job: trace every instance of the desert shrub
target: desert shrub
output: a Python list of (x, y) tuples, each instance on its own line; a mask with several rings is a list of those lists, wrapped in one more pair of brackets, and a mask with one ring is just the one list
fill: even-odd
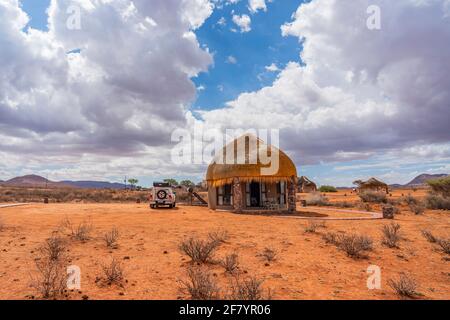
[(91, 233), (93, 229), (93, 227), (91, 223), (87, 221), (83, 221), (76, 227), (75, 227), (73, 235), (75, 239), (81, 241), (85, 241), (90, 240), (91, 236)]
[(37, 271), (37, 276), (32, 279), (31, 286), (36, 289), (43, 299), (56, 299), (63, 295), (67, 285), (68, 276), (66, 271), (66, 267), (68, 259), (65, 253), (66, 249), (65, 243), (57, 233), (53, 233), (51, 237), (46, 240), (44, 244), (40, 246), (38, 250), (39, 256), (35, 259), (35, 263)]
[(307, 205), (314, 206), (325, 206), (329, 205), (328, 199), (320, 193), (319, 192), (315, 192), (307, 195), (305, 199)]
[(418, 202), (414, 204), (412, 202), (409, 206), (409, 207), (411, 211), (412, 212), (416, 215), (420, 215), (424, 213), (425, 209), (425, 206), (420, 202)]
[(66, 249), (66, 244), (64, 240), (60, 237), (58, 233), (54, 232), (50, 238), (46, 240), (44, 244), (39, 248), (39, 251), (43, 257), (51, 261), (54, 261), (61, 260), (65, 259)]
[(382, 243), (385, 245), (391, 248), (397, 248), (398, 246), (398, 242), (399, 242), (401, 238), (399, 230), (400, 230), (400, 225), (395, 223), (391, 223), (390, 225), (384, 225), (382, 228), (382, 236), (383, 234)]
[(271, 262), (276, 260), (277, 256), (277, 252), (275, 249), (269, 248), (266, 247), (262, 252), (260, 255), (268, 262)]
[(337, 207), (344, 208), (354, 208), (355, 206), (355, 204), (347, 201), (342, 201), (344, 202), (334, 202), (333, 205)]
[(319, 189), (320, 192), (329, 193), (335, 193), (339, 191), (333, 186), (325, 185), (323, 187), (322, 185)]
[(209, 271), (203, 268), (194, 268), (190, 267), (187, 271), (187, 280), (181, 281), (181, 288), (180, 288), (182, 292), (187, 292), (192, 300), (214, 300), (219, 298), (220, 289), (213, 277)]
[(92, 225), (91, 221), (87, 220), (82, 221), (81, 223), (76, 226), (74, 226), (70, 220), (66, 217), (61, 223), (60, 226), (60, 230), (68, 230), (72, 238), (79, 241), (83, 241), (83, 242), (91, 239), (91, 233), (93, 229), (93, 225)]
[(432, 243), (436, 243), (438, 242), (438, 238), (435, 237), (430, 231), (426, 230), (422, 230), (422, 235), (426, 238), (428, 242)]
[(361, 258), (365, 257), (364, 252), (367, 251), (371, 251), (373, 248), (373, 242), (371, 238), (364, 235), (360, 235), (353, 234), (349, 235), (342, 235), (338, 236), (336, 241), (337, 247), (345, 252), (349, 257), (356, 258)]
[(228, 231), (224, 230), (218, 230), (211, 232), (208, 234), (208, 238), (213, 242), (224, 243), (229, 239), (229, 236)]
[(66, 272), (66, 266), (64, 260), (51, 260), (48, 256), (44, 256), (35, 260), (37, 271), (37, 276), (32, 281), (30, 286), (36, 289), (43, 299), (56, 299), (62, 296), (66, 289), (68, 276)]
[(234, 253), (227, 255), (220, 263), (221, 265), (226, 271), (227, 272), (231, 274), (235, 273), (238, 270), (239, 266), (239, 261), (238, 254)]
[(372, 212), (372, 207), (369, 203), (361, 202), (360, 202), (358, 206), (359, 209), (363, 211)]
[(407, 195), (402, 197), (401, 200), (407, 204), (409, 206), (413, 205), (417, 205), (420, 201), (416, 198), (414, 197), (410, 194)]
[(121, 286), (123, 285), (124, 277), (124, 273), (123, 268), (120, 262), (114, 258), (112, 258), (110, 263), (102, 265), (103, 277), (100, 277), (104, 280), (103, 282), (109, 286), (115, 284)]
[(245, 279), (241, 280), (238, 276), (233, 278), (230, 285), (231, 291), (230, 298), (233, 300), (248, 300), (252, 301), (265, 300), (270, 300), (271, 298), (270, 290), (269, 289), (267, 295), (264, 294), (264, 290), (262, 286), (264, 281), (255, 277), (249, 277)]
[(338, 244), (338, 235), (336, 233), (330, 232), (328, 232), (324, 234), (323, 233), (322, 238), (326, 243), (336, 245)]
[(114, 190), (77, 189), (69, 188), (23, 188), (10, 187), (5, 188), (5, 192), (0, 195), (0, 202), (41, 202), (46, 196), (51, 203), (56, 203), (78, 201), (99, 203), (122, 202), (136, 202), (136, 198), (146, 202), (148, 195), (146, 191)]
[(192, 237), (188, 239), (183, 241), (179, 246), (180, 251), (187, 255), (191, 258), (193, 262), (198, 263), (206, 263), (211, 262), (214, 253), (221, 243), (216, 240), (208, 240), (206, 241)]
[(363, 202), (374, 203), (387, 203), (387, 197), (386, 193), (382, 192), (372, 191), (365, 191), (361, 193), (360, 192), (359, 196)]
[(119, 233), (118, 229), (114, 227), (111, 231), (106, 232), (104, 235), (104, 240), (108, 248), (117, 248), (118, 246)]
[(326, 228), (326, 226), (325, 222), (318, 222), (313, 220), (309, 220), (308, 223), (305, 228), (305, 233), (315, 233), (318, 228)]
[(450, 239), (438, 239), (437, 242), (438, 244), (441, 248), (444, 253), (449, 254), (450, 254)]
[(416, 296), (417, 294), (416, 290), (417, 288), (417, 284), (415, 280), (410, 276), (402, 273), (398, 279), (389, 279), (388, 282), (389, 285), (399, 296), (404, 297), (412, 298)]
[(427, 181), (428, 185), (432, 188), (433, 192), (434, 192), (448, 198), (449, 196), (450, 198), (450, 176), (448, 176), (443, 178), (432, 180)]
[(426, 197), (425, 201), (426, 205), (429, 209), (440, 210), (450, 210), (450, 197), (445, 197), (439, 194), (435, 193), (431, 193)]

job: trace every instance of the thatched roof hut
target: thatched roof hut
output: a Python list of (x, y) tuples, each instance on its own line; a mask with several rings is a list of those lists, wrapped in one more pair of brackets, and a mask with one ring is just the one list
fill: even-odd
[(301, 176), (298, 180), (298, 191), (301, 193), (308, 193), (315, 192), (319, 189), (317, 189), (317, 185), (307, 177), (305, 176)]
[(389, 188), (387, 184), (375, 178), (371, 178), (367, 181), (357, 180), (352, 183), (358, 186), (358, 192), (371, 191), (384, 191), (389, 194)]
[[(207, 170), (206, 180), (208, 185), (208, 201), (211, 209), (224, 209), (239, 212), (246, 210), (278, 210), (295, 211), (295, 195), (297, 171), (293, 162), (284, 152), (266, 143), (252, 135), (246, 134), (234, 140), (224, 147), (221, 154), (217, 155)], [(261, 160), (260, 154), (266, 154), (272, 160), (271, 164)], [(278, 169), (270, 172), (270, 167)], [(278, 166), (274, 165), (274, 161), (278, 161)], [(225, 162), (219, 161), (226, 158)]]

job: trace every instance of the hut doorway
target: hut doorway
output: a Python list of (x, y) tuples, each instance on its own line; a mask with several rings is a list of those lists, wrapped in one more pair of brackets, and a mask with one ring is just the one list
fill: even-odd
[(247, 183), (247, 207), (254, 208), (258, 208), (262, 206), (261, 199), (261, 184), (258, 182), (253, 182), (251, 183)]

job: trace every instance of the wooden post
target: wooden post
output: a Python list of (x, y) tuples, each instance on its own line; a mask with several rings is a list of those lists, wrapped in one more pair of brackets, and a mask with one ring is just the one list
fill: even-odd
[(233, 180), (232, 190), (233, 198), (233, 211), (236, 213), (242, 213), (243, 209), (243, 199), (241, 185), (239, 178), (235, 177)]

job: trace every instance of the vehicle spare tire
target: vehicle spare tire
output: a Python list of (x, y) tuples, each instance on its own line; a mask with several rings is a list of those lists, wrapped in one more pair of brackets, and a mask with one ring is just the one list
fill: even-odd
[(160, 200), (166, 199), (167, 196), (167, 192), (164, 190), (159, 190), (157, 193), (157, 195), (158, 199), (162, 199)]

